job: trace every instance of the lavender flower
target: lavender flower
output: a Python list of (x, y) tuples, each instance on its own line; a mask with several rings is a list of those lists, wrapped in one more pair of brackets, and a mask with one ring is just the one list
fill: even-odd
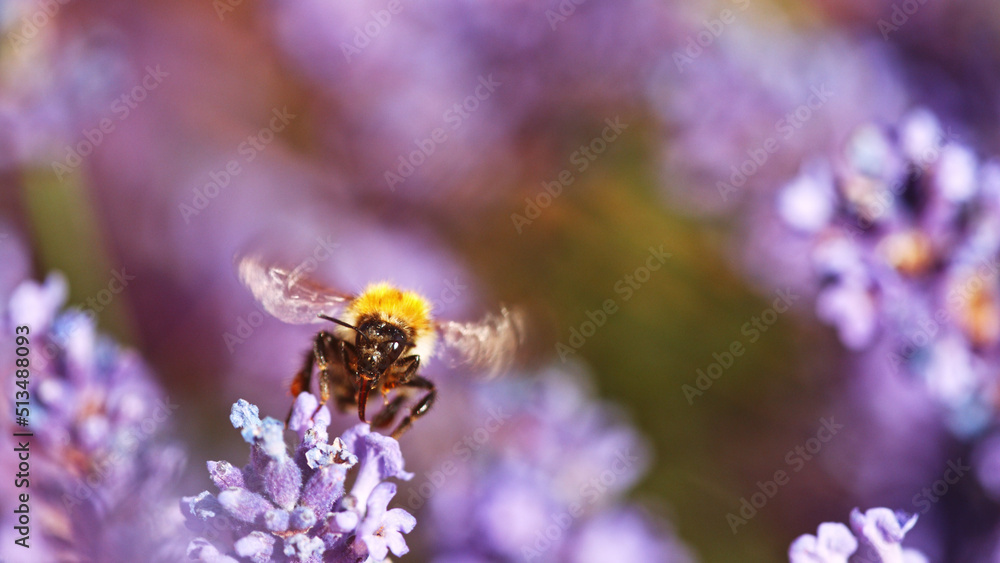
[[(686, 549), (661, 522), (621, 502), (620, 495), (639, 477), (649, 461), (643, 440), (606, 407), (595, 402), (582, 387), (580, 377), (550, 368), (537, 379), (513, 378), (488, 384), (478, 390), (474, 411), (486, 420), (471, 434), (473, 442), (461, 440), (452, 451), (463, 461), (445, 460), (438, 467), (449, 476), (429, 493), (436, 561), (555, 561), (577, 563), (642, 560), (660, 562), (691, 561)], [(425, 495), (427, 482), (413, 494)]]
[(872, 508), (863, 513), (856, 508), (851, 512), (850, 521), (854, 536), (846, 525), (838, 523), (824, 523), (820, 525), (816, 536), (808, 534), (799, 537), (790, 545), (789, 554), (791, 563), (847, 563), (849, 559), (857, 563), (926, 563), (927, 559), (918, 550), (904, 549), (901, 544), (907, 532), (916, 524), (917, 516), (893, 511), (887, 508)]
[[(6, 396), (0, 408), (6, 430), (0, 434), (6, 449), (13, 431), (30, 431), (34, 436), (12, 439), (27, 442), (30, 455), (30, 489), (5, 490), (5, 498), (16, 499), (16, 493), (29, 492), (33, 521), (30, 542), (32, 554), (48, 560), (145, 561), (174, 561), (182, 551), (173, 539), (181, 523), (171, 488), (184, 462), (182, 453), (159, 438), (177, 406), (168, 401), (137, 356), (98, 334), (91, 318), (77, 311), (58, 312), (66, 298), (66, 283), (59, 275), (51, 275), (43, 285), (27, 280), (14, 291), (1, 323), (4, 334), (14, 335), (15, 326), (29, 327), (28, 426), (14, 426), (15, 415), (8, 410), (15, 397)], [(20, 561), (25, 555), (14, 543), (13, 526), (4, 524), (1, 556)], [(11, 353), (6, 345), (0, 356)]]
[[(327, 433), (331, 413), (324, 405), (317, 413), (317, 399), (307, 392), (297, 397), (289, 427), (299, 435), (299, 444), (290, 455), (283, 437), (284, 424), (270, 417), (260, 420), (258, 408), (242, 399), (233, 405), (230, 420), (251, 446), (250, 462), (240, 470), (226, 462), (208, 462), (209, 475), (220, 491), (216, 496), (206, 491), (181, 502), (190, 527), (203, 534), (189, 544), (188, 556), (201, 561), (377, 562), (385, 560), (389, 553), (399, 556), (409, 552), (403, 535), (412, 531), (417, 520), (402, 508), (386, 508), (396, 492), (396, 485), (386, 479), (410, 479), (413, 475), (404, 471), (402, 455), (396, 440), (370, 431), (369, 425), (359, 424), (331, 442)], [(344, 491), (349, 469), (358, 466), (349, 494)]]
[(1000, 381), (991, 367), (1000, 357), (1000, 293), (995, 256), (1000, 252), (1000, 164), (982, 158), (943, 129), (931, 113), (919, 109), (907, 115), (895, 129), (870, 125), (859, 128), (850, 139), (842, 156), (816, 159), (803, 168), (799, 177), (786, 184), (777, 197), (778, 211), (798, 241), (806, 241), (813, 271), (811, 286), (817, 289), (816, 306), (819, 317), (835, 327), (847, 348), (878, 354), (882, 371), (908, 373), (923, 381), (928, 392), (946, 408), (951, 428), (962, 436), (981, 430), (996, 415), (991, 399)]

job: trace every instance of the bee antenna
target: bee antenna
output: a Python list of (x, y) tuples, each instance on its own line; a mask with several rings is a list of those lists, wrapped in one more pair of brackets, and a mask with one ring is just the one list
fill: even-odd
[(340, 320), (323, 314), (319, 314), (318, 317), (335, 323), (351, 329), (357, 331), (357, 328), (345, 322)]
[(368, 340), (367, 336), (359, 332), (357, 328), (343, 321), (323, 314), (319, 314), (318, 317), (335, 323), (345, 327), (353, 330), (367, 340)]

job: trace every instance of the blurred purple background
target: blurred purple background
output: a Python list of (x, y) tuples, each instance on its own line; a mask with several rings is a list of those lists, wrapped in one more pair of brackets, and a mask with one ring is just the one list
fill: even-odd
[[(635, 443), (643, 458), (541, 561), (610, 561), (597, 547), (622, 537), (622, 560), (773, 561), (785, 557), (790, 543), (825, 522), (848, 522), (851, 508), (886, 507), (920, 515), (905, 541), (932, 561), (993, 561), (1000, 553), (1000, 449), (996, 435), (1000, 349), (1000, 210), (996, 159), (1000, 110), (1000, 10), (991, 2), (730, 1), (682, 3), (650, 0), (424, 1), (66, 1), (6, 0), (0, 4), (0, 289), (5, 309), (16, 283), (58, 270), (68, 279), (68, 306), (94, 313), (98, 328), (144, 357), (151, 378), (179, 408), (168, 435), (187, 452), (180, 494), (203, 490), (205, 460), (241, 460), (246, 453), (224, 418), (239, 397), (280, 419), (292, 404), (286, 390), (316, 327), (285, 325), (265, 314), (235, 276), (234, 259), (261, 246), (348, 293), (383, 279), (424, 293), (441, 319), (471, 320), (503, 303), (524, 306), (532, 328), (510, 381), (481, 382), (432, 362), (423, 371), (442, 388), (437, 406), (400, 443), (413, 479), (396, 497), (418, 517), (404, 561), (522, 561), (536, 522), (561, 509), (615, 450), (596, 443)], [(429, 495), (418, 492), (499, 404), (521, 413)], [(781, 470), (790, 480), (735, 528), (730, 518)], [(815, 438), (831, 417), (844, 425), (828, 442)], [(353, 416), (333, 414), (332, 436), (354, 425)], [(949, 463), (976, 468), (945, 484)]]

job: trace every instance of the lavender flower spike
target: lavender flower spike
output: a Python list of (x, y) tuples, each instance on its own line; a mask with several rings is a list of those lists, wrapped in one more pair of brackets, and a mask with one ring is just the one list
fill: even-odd
[(928, 394), (944, 407), (949, 428), (960, 437), (970, 437), (989, 428), (999, 414), (991, 397), (999, 382), (994, 367), (1000, 357), (1000, 294), (997, 290), (998, 277), (993, 265), (1000, 249), (1000, 165), (994, 156), (979, 153), (961, 141), (928, 110), (915, 109), (893, 126), (869, 125), (859, 128), (850, 138), (844, 151), (805, 162), (798, 177), (785, 184), (777, 195), (777, 213), (786, 225), (776, 254), (787, 254), (792, 247), (806, 250), (810, 272), (798, 272), (789, 277), (806, 280), (803, 290), (814, 294), (817, 317), (836, 328), (844, 345), (879, 367), (878, 375), (901, 373), (923, 384)]
[[(29, 537), (15, 530), (17, 515), (9, 510), (0, 519), (0, 560), (95, 561), (175, 561), (183, 552), (183, 542), (176, 542), (181, 525), (174, 490), (184, 463), (183, 450), (168, 438), (172, 418), (179, 406), (170, 401), (136, 352), (121, 348), (98, 331), (92, 316), (77, 310), (62, 311), (68, 289), (65, 278), (53, 273), (41, 284), (30, 280), (22, 282), (10, 295), (9, 304), (0, 305), (0, 327), (5, 335), (24, 335), (28, 355), (21, 357), (29, 366), (17, 387), (11, 380), (0, 395), (3, 418), (0, 446), (8, 452), (20, 448), (30, 449), (30, 492), (33, 510), (43, 515)], [(14, 392), (19, 400), (28, 400), (26, 425), (14, 426)], [(11, 479), (0, 488), (0, 495), (11, 501), (26, 492)], [(14, 367), (13, 345), (0, 350), (0, 363)], [(0, 461), (4, 474), (16, 474), (16, 455)], [(32, 551), (27, 556), (16, 540), (21, 538)], [(12, 441), (14, 433), (30, 434)]]
[(857, 509), (852, 510), (850, 520), (851, 528), (855, 535), (842, 523), (824, 523), (819, 526), (817, 535), (804, 534), (793, 542), (789, 549), (790, 563), (847, 563), (850, 557), (857, 552), (851, 560), (856, 562), (873, 563), (927, 563), (926, 557), (916, 550), (904, 549), (901, 544), (907, 532), (916, 524), (917, 516), (891, 510), (887, 508), (873, 508), (863, 513)]
[[(307, 392), (297, 397), (289, 426), (301, 439), (291, 454), (283, 438), (284, 425), (272, 418), (259, 419), (259, 408), (242, 399), (233, 405), (230, 420), (251, 446), (250, 462), (240, 470), (225, 462), (208, 462), (209, 473), (220, 492), (214, 496), (207, 492), (183, 499), (182, 506), (190, 526), (203, 535), (189, 544), (188, 556), (196, 560), (210, 562), (329, 562), (358, 563), (383, 561), (390, 551), (399, 556), (408, 551), (403, 535), (413, 530), (417, 520), (405, 510), (387, 507), (397, 488), (385, 480), (392, 477), (407, 479), (413, 476), (403, 470), (404, 462), (396, 440), (370, 432), (368, 425), (360, 424), (331, 442), (326, 431), (331, 417), (326, 406), (316, 413), (317, 399)], [(345, 484), (350, 468), (358, 466), (350, 493), (346, 493)]]

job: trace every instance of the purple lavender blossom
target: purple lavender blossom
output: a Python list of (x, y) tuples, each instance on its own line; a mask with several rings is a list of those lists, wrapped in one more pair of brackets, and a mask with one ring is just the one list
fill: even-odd
[[(331, 415), (325, 405), (317, 412), (318, 400), (309, 393), (301, 393), (296, 400), (289, 426), (299, 437), (299, 444), (290, 455), (283, 436), (284, 424), (273, 418), (260, 419), (258, 408), (242, 399), (233, 405), (230, 420), (251, 446), (250, 462), (241, 469), (223, 461), (207, 463), (210, 476), (220, 492), (215, 496), (207, 492), (183, 499), (182, 506), (190, 527), (202, 535), (189, 544), (188, 553), (192, 559), (209, 562), (262, 561), (369, 563), (384, 561), (390, 552), (398, 557), (409, 551), (403, 535), (412, 531), (417, 520), (402, 508), (387, 509), (396, 492), (396, 485), (386, 479), (410, 479), (412, 475), (404, 470), (402, 455), (396, 440), (370, 431), (369, 425), (359, 424), (331, 442), (327, 433)], [(344, 492), (349, 469), (358, 466), (349, 492)]]
[(803, 534), (790, 545), (789, 554), (791, 563), (846, 563), (850, 560), (855, 563), (927, 563), (926, 556), (915, 550), (902, 548), (902, 542), (907, 533), (917, 523), (917, 516), (891, 510), (887, 508), (872, 508), (863, 513), (855, 507), (850, 516), (851, 529), (840, 523), (824, 523), (819, 526), (817, 535)]
[(961, 436), (982, 430), (996, 415), (991, 398), (1000, 382), (991, 368), (1000, 357), (1000, 288), (995, 258), (1000, 250), (1000, 164), (982, 157), (943, 128), (931, 113), (919, 109), (908, 114), (896, 127), (862, 126), (851, 136), (842, 155), (815, 159), (777, 194), (778, 212), (793, 234), (794, 244), (806, 242), (814, 274), (806, 290), (816, 289), (817, 316), (836, 328), (844, 345), (854, 350), (878, 353), (882, 371), (915, 375), (947, 411), (951, 428)]
[[(43, 285), (28, 280), (14, 290), (1, 322), (4, 334), (14, 335), (15, 326), (29, 327), (29, 424), (25, 427), (14, 426), (15, 416), (9, 409), (15, 398), (7, 395), (0, 408), (6, 430), (2, 433), (5, 448), (13, 449), (10, 436), (16, 431), (30, 431), (34, 436), (12, 440), (27, 440), (30, 453), (30, 498), (33, 521), (29, 543), (32, 555), (49, 560), (137, 561), (173, 561), (184, 552), (174, 539), (181, 523), (172, 490), (184, 461), (181, 451), (161, 438), (177, 406), (164, 396), (135, 352), (123, 350), (97, 332), (92, 318), (78, 311), (59, 312), (66, 298), (66, 282), (59, 275), (51, 275)], [(24, 549), (14, 545), (13, 523), (4, 521), (0, 556), (23, 561)], [(10, 365), (14, 364), (7, 346), (0, 355)], [(5, 491), (5, 498), (16, 499), (15, 491)], [(4, 518), (13, 513), (5, 508)]]
[[(477, 390), (474, 411), (487, 421), (474, 431), (476, 450), (469, 449), (467, 441), (460, 441), (452, 452), (460, 458), (440, 462), (440, 468), (450, 476), (431, 491), (430, 510), (435, 562), (512, 561), (555, 561), (573, 563), (612, 561), (691, 562), (686, 549), (663, 523), (622, 502), (620, 497), (647, 468), (648, 458), (644, 441), (611, 410), (591, 398), (577, 375), (553, 368), (541, 373), (537, 379), (512, 378), (487, 384)], [(425, 495), (426, 482), (414, 494)]]

